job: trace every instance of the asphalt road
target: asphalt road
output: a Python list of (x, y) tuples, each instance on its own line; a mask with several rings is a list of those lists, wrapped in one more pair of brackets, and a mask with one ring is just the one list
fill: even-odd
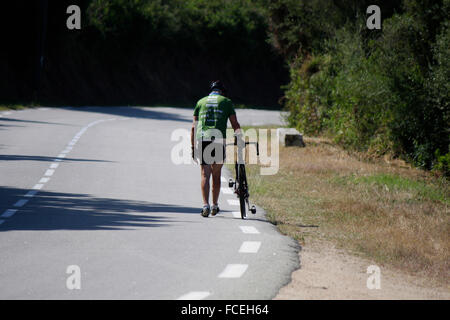
[[(198, 164), (173, 164), (171, 153), (177, 142), (170, 139), (176, 129), (190, 130), (192, 110), (171, 108), (90, 107), (86, 108), (40, 108), (0, 113), (0, 299), (272, 299), (283, 285), (289, 282), (291, 273), (299, 265), (296, 242), (280, 234), (274, 226), (267, 222), (261, 209), (245, 221), (236, 216), (239, 206), (234, 205), (235, 195), (227, 193), (227, 172), (223, 173), (224, 179), (220, 202), (222, 212), (215, 217), (201, 218), (200, 171)], [(238, 120), (244, 125), (281, 124), (279, 111), (237, 110)]]

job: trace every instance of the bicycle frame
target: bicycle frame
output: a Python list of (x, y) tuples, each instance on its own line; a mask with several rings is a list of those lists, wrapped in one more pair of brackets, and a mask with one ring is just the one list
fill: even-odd
[(236, 145), (238, 150), (237, 155), (235, 162), (235, 168), (236, 178), (233, 182), (231, 178), (229, 182), (229, 187), (234, 187), (235, 192), (239, 198), (240, 206), (241, 218), (245, 219), (247, 215), (246, 212), (246, 205), (253, 214), (257, 213), (256, 212), (256, 207), (253, 205), (250, 209), (249, 199), (248, 184), (246, 176), (244, 158), (243, 154), (243, 150), (246, 145), (252, 144), (256, 144), (257, 156), (259, 156), (259, 146), (258, 142), (247, 142), (243, 141), (238, 143), (237, 137), (236, 136), (233, 144), (226, 144), (229, 145)]

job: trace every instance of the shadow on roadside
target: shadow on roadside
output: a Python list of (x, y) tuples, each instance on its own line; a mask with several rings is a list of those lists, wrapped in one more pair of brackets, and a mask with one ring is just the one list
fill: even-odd
[(117, 116), (129, 117), (134, 118), (150, 119), (159, 120), (174, 121), (187, 122), (192, 122), (192, 119), (186, 117), (175, 113), (165, 112), (159, 110), (155, 110), (149, 107), (143, 108), (145, 107), (71, 107), (70, 111), (90, 112), (107, 114)]
[[(39, 191), (26, 205), (22, 207), (10, 218), (0, 218), (6, 221), (0, 225), (0, 232), (15, 230), (124, 230), (128, 229), (169, 226), (171, 223), (180, 222), (174, 219), (179, 214), (198, 214), (199, 208), (179, 206), (141, 201), (105, 198), (100, 198), (85, 194), (62, 193), (58, 192)], [(23, 197), (29, 190), (7, 187), (0, 187), (0, 202), (1, 214), (7, 209), (14, 209), (13, 204), (20, 199), (28, 199)], [(166, 214), (174, 214), (173, 217)]]

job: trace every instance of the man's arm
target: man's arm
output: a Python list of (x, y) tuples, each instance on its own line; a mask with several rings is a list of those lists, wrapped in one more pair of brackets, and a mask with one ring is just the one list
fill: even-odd
[(192, 151), (191, 155), (194, 160), (195, 160), (195, 155), (194, 157), (195, 151), (194, 153), (195, 147), (195, 132), (198, 120), (198, 116), (194, 116), (191, 130), (191, 151)]
[(239, 134), (241, 131), (239, 122), (237, 120), (236, 114), (232, 114), (234, 115), (230, 115), (229, 119), (233, 129), (235, 132), (235, 133)]
[(197, 125), (198, 120), (198, 116), (194, 116), (193, 119), (193, 121), (191, 131), (191, 146), (194, 147), (195, 137), (195, 129)]

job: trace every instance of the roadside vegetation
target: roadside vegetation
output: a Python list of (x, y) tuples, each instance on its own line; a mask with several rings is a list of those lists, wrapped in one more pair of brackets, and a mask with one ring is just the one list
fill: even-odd
[[(290, 111), (289, 124), (305, 134), (312, 136), (325, 136), (347, 149), (367, 152), (374, 156), (390, 155), (404, 159), (422, 168), (436, 170), (448, 176), (450, 172), (450, 88), (449, 84), (450, 74), (450, 0), (416, 0), (374, 1), (347, 0), (337, 1), (310, 1), (282, 0), (270, 2), (269, 9), (271, 40), (290, 66), (291, 81), (287, 87), (284, 100), (286, 109)], [(370, 30), (366, 27), (367, 7), (373, 4), (379, 4), (383, 21), (381, 30)]]
[(268, 219), (278, 227), (281, 232), (298, 240), (303, 246), (317, 240), (330, 242), (351, 253), (372, 259), (381, 265), (387, 264), (411, 274), (423, 277), (435, 285), (449, 285), (448, 274), (450, 270), (450, 185), (447, 179), (414, 167), (399, 159), (385, 158), (367, 160), (367, 154), (347, 151), (328, 138), (304, 138), (307, 147), (280, 147), (280, 171), (275, 175), (261, 176), (258, 165), (248, 165), (248, 176), (250, 187), (251, 200), (266, 209)]

